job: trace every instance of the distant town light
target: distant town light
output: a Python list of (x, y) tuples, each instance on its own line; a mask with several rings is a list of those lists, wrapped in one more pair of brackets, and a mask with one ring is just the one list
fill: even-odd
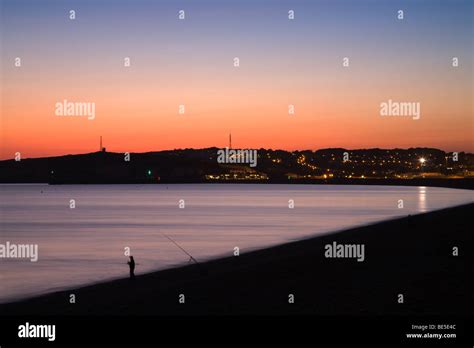
[(426, 159), (422, 157), (422, 158), (419, 159), (419, 161), (422, 165), (423, 164), (426, 162)]

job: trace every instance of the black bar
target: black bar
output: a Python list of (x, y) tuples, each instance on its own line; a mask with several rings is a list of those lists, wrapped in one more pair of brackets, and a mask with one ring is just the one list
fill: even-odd
[[(441, 344), (450, 346), (462, 344), (471, 347), (474, 340), (474, 332), (473, 317), (447, 316), (440, 317), (436, 316), (403, 317), (391, 316), (357, 316), (351, 317), (327, 316), (188, 316), (123, 316), (64, 316), (60, 317), (38, 316), (22, 316), (0, 317), (0, 325), (1, 329), (0, 346), (6, 348), (19, 344), (23, 346), (28, 345), (88, 344), (92, 343), (107, 344), (130, 344), (134, 346), (147, 343), (169, 344), (228, 343), (288, 344), (307, 343), (311, 344), (322, 343), (350, 344), (354, 343), (419, 344), (431, 346)], [(55, 339), (52, 343), (46, 338), (18, 338), (18, 327), (26, 323), (40, 325), (55, 324)], [(431, 334), (436, 333), (456, 334), (456, 338), (406, 338), (409, 333)], [(435, 325), (434, 329), (414, 330), (411, 325)], [(455, 329), (439, 329), (437, 325), (455, 325)]]

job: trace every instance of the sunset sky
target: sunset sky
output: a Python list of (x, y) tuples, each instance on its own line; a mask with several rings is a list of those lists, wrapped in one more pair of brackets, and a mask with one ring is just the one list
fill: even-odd
[[(406, 1), (382, 0), (305, 0), (260, 0), (66, 1), (1, 0), (1, 136), (0, 159), (13, 158), (16, 151), (24, 158), (97, 151), (101, 134), (108, 150), (115, 152), (140, 152), (180, 148), (225, 147), (231, 130), (234, 148), (313, 149), (332, 147), (359, 148), (434, 147), (449, 151), (474, 151), (473, 104), (473, 0), (412, 0)], [(380, 116), (380, 103), (389, 101), (420, 102), (422, 118)], [(95, 102), (96, 118), (55, 116), (55, 104), (64, 100), (75, 102)], [(186, 20), (178, 20), (178, 10), (186, 10)], [(343, 57), (350, 57), (350, 67), (342, 67)], [(452, 67), (452, 57), (459, 57), (459, 68)], [(295, 105), (295, 115), (288, 115), (288, 104)], [(76, 10), (76, 20), (69, 20), (69, 10)], [(288, 10), (295, 10), (295, 20), (288, 20)], [(131, 67), (124, 67), (124, 57), (131, 57)], [(233, 67), (234, 56), (240, 58), (240, 68)], [(397, 20), (398, 9), (404, 10), (404, 20)], [(185, 115), (178, 114), (179, 104), (185, 104)], [(21, 67), (15, 67), (15, 57), (21, 57)]]

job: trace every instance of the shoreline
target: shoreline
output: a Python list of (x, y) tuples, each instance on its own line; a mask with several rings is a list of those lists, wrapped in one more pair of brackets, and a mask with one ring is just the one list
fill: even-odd
[[(473, 297), (464, 287), (470, 274), (467, 256), (473, 244), (468, 218), (474, 213), (474, 203), (380, 222), (248, 252), (236, 257), (229, 257), (137, 275), (135, 281), (124, 278), (106, 281), (17, 301), (0, 304), (0, 312), (4, 315), (38, 314), (43, 315), (125, 314), (148, 315), (205, 315), (274, 314), (278, 315), (301, 314), (335, 315), (426, 314), (470, 314), (473, 308)], [(324, 258), (324, 246), (334, 242), (341, 244), (359, 244), (365, 246), (365, 260)], [(397, 296), (401, 291), (406, 299), (403, 304), (397, 303)], [(69, 294), (76, 294), (76, 304), (69, 304)], [(459, 256), (453, 257), (452, 246), (459, 246)], [(288, 294), (294, 294), (295, 302), (288, 304)], [(185, 304), (179, 303), (179, 294), (185, 294)]]

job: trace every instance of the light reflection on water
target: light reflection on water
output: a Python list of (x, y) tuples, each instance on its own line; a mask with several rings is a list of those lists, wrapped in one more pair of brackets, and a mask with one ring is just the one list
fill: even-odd
[(421, 212), (427, 212), (426, 197), (427, 188), (423, 186), (422, 187), (418, 187), (418, 211)]

